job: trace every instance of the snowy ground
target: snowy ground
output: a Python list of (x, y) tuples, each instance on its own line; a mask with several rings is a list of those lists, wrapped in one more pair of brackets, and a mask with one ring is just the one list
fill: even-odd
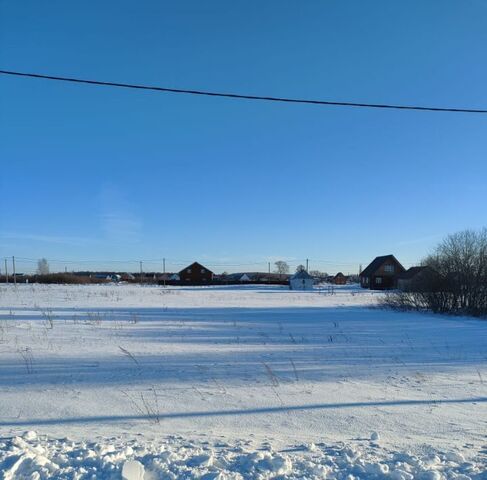
[(127, 286), (81, 286), (3, 285), (0, 291), (0, 478), (74, 478), (121, 478), (123, 468), (126, 478), (135, 478), (145, 465), (145, 478), (346, 478), (347, 474), (359, 478), (485, 479), (487, 444), (487, 321), (411, 313), (397, 313), (375, 308), (379, 295), (349, 287), (337, 288), (333, 296), (325, 292), (296, 292), (270, 287), (168, 288)]

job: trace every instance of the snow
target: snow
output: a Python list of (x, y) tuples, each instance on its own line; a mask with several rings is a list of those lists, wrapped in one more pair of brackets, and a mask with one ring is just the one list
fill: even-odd
[(312, 450), (305, 447), (277, 451), (265, 444), (257, 448), (248, 441), (238, 441), (232, 444), (187, 441), (181, 437), (167, 437), (164, 442), (145, 442), (114, 438), (105, 441), (109, 445), (92, 442), (76, 442), (68, 439), (52, 440), (45, 438), (27, 442), (17, 436), (0, 444), (0, 465), (4, 466), (3, 472), (5, 480), (16, 478), (31, 479), (69, 478), (77, 479), (86, 478), (132, 480), (192, 478), (209, 479), (272, 479), (330, 478), (351, 480), (360, 478), (377, 479), (388, 478), (393, 480), (432, 479), (480, 480), (485, 478), (485, 470), (481, 463), (447, 455), (433, 451), (418, 455), (385, 451), (368, 447), (354, 447), (342, 444), (335, 445), (319, 444)]
[(371, 435), (371, 440), (376, 442), (380, 440), (380, 436), (378, 432), (373, 432)]
[(123, 480), (144, 480), (145, 470), (144, 465), (137, 460), (128, 460), (123, 463), (122, 472), (122, 476)]
[(400, 313), (376, 308), (380, 294), (345, 286), (323, 291), (298, 292), (279, 287), (250, 286), (244, 287), (169, 288), (122, 285), (71, 286), (43, 285), (0, 286), (0, 470), (5, 478), (145, 478), (389, 478), (396, 479), (427, 478), (485, 479), (487, 440), (487, 321), (416, 313)]

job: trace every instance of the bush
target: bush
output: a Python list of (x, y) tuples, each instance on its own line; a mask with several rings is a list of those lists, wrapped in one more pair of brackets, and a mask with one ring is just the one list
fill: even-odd
[(466, 314), (476, 316), (487, 316), (487, 228), (478, 232), (470, 230), (463, 231), (449, 236), (438, 245), (433, 253), (423, 260), (423, 265), (429, 267), (426, 274), (419, 275), (417, 280), (412, 283), (405, 291), (391, 293), (386, 296), (385, 303), (391, 307), (401, 309), (425, 309), (440, 313)]
[(33, 275), (29, 281), (33, 283), (52, 284), (90, 284), (107, 283), (107, 280), (86, 276), (81, 276), (68, 273), (50, 273), (52, 274), (38, 275), (40, 274)]

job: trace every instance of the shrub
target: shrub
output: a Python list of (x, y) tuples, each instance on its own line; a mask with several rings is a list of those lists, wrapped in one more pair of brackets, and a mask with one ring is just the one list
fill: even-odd
[(35, 275), (31, 277), (30, 282), (36, 283), (51, 284), (90, 284), (107, 283), (107, 280), (86, 276), (81, 276), (68, 273), (50, 273), (52, 274), (40, 275)]
[(476, 316), (487, 316), (487, 228), (480, 231), (467, 230), (450, 235), (437, 246), (433, 253), (423, 260), (423, 265), (430, 267), (425, 274), (420, 276), (404, 291), (390, 293), (386, 296), (385, 304), (391, 307), (401, 309), (426, 309), (440, 313), (466, 314)]

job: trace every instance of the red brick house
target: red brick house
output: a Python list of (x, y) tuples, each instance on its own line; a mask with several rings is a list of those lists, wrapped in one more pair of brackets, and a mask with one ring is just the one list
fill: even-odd
[(180, 271), (179, 275), (181, 283), (192, 284), (201, 284), (210, 283), (213, 279), (213, 272), (204, 266), (197, 262), (195, 262)]
[(374, 290), (392, 289), (397, 288), (398, 277), (405, 272), (404, 268), (396, 258), (392, 255), (378, 256), (359, 274), (361, 287)]

